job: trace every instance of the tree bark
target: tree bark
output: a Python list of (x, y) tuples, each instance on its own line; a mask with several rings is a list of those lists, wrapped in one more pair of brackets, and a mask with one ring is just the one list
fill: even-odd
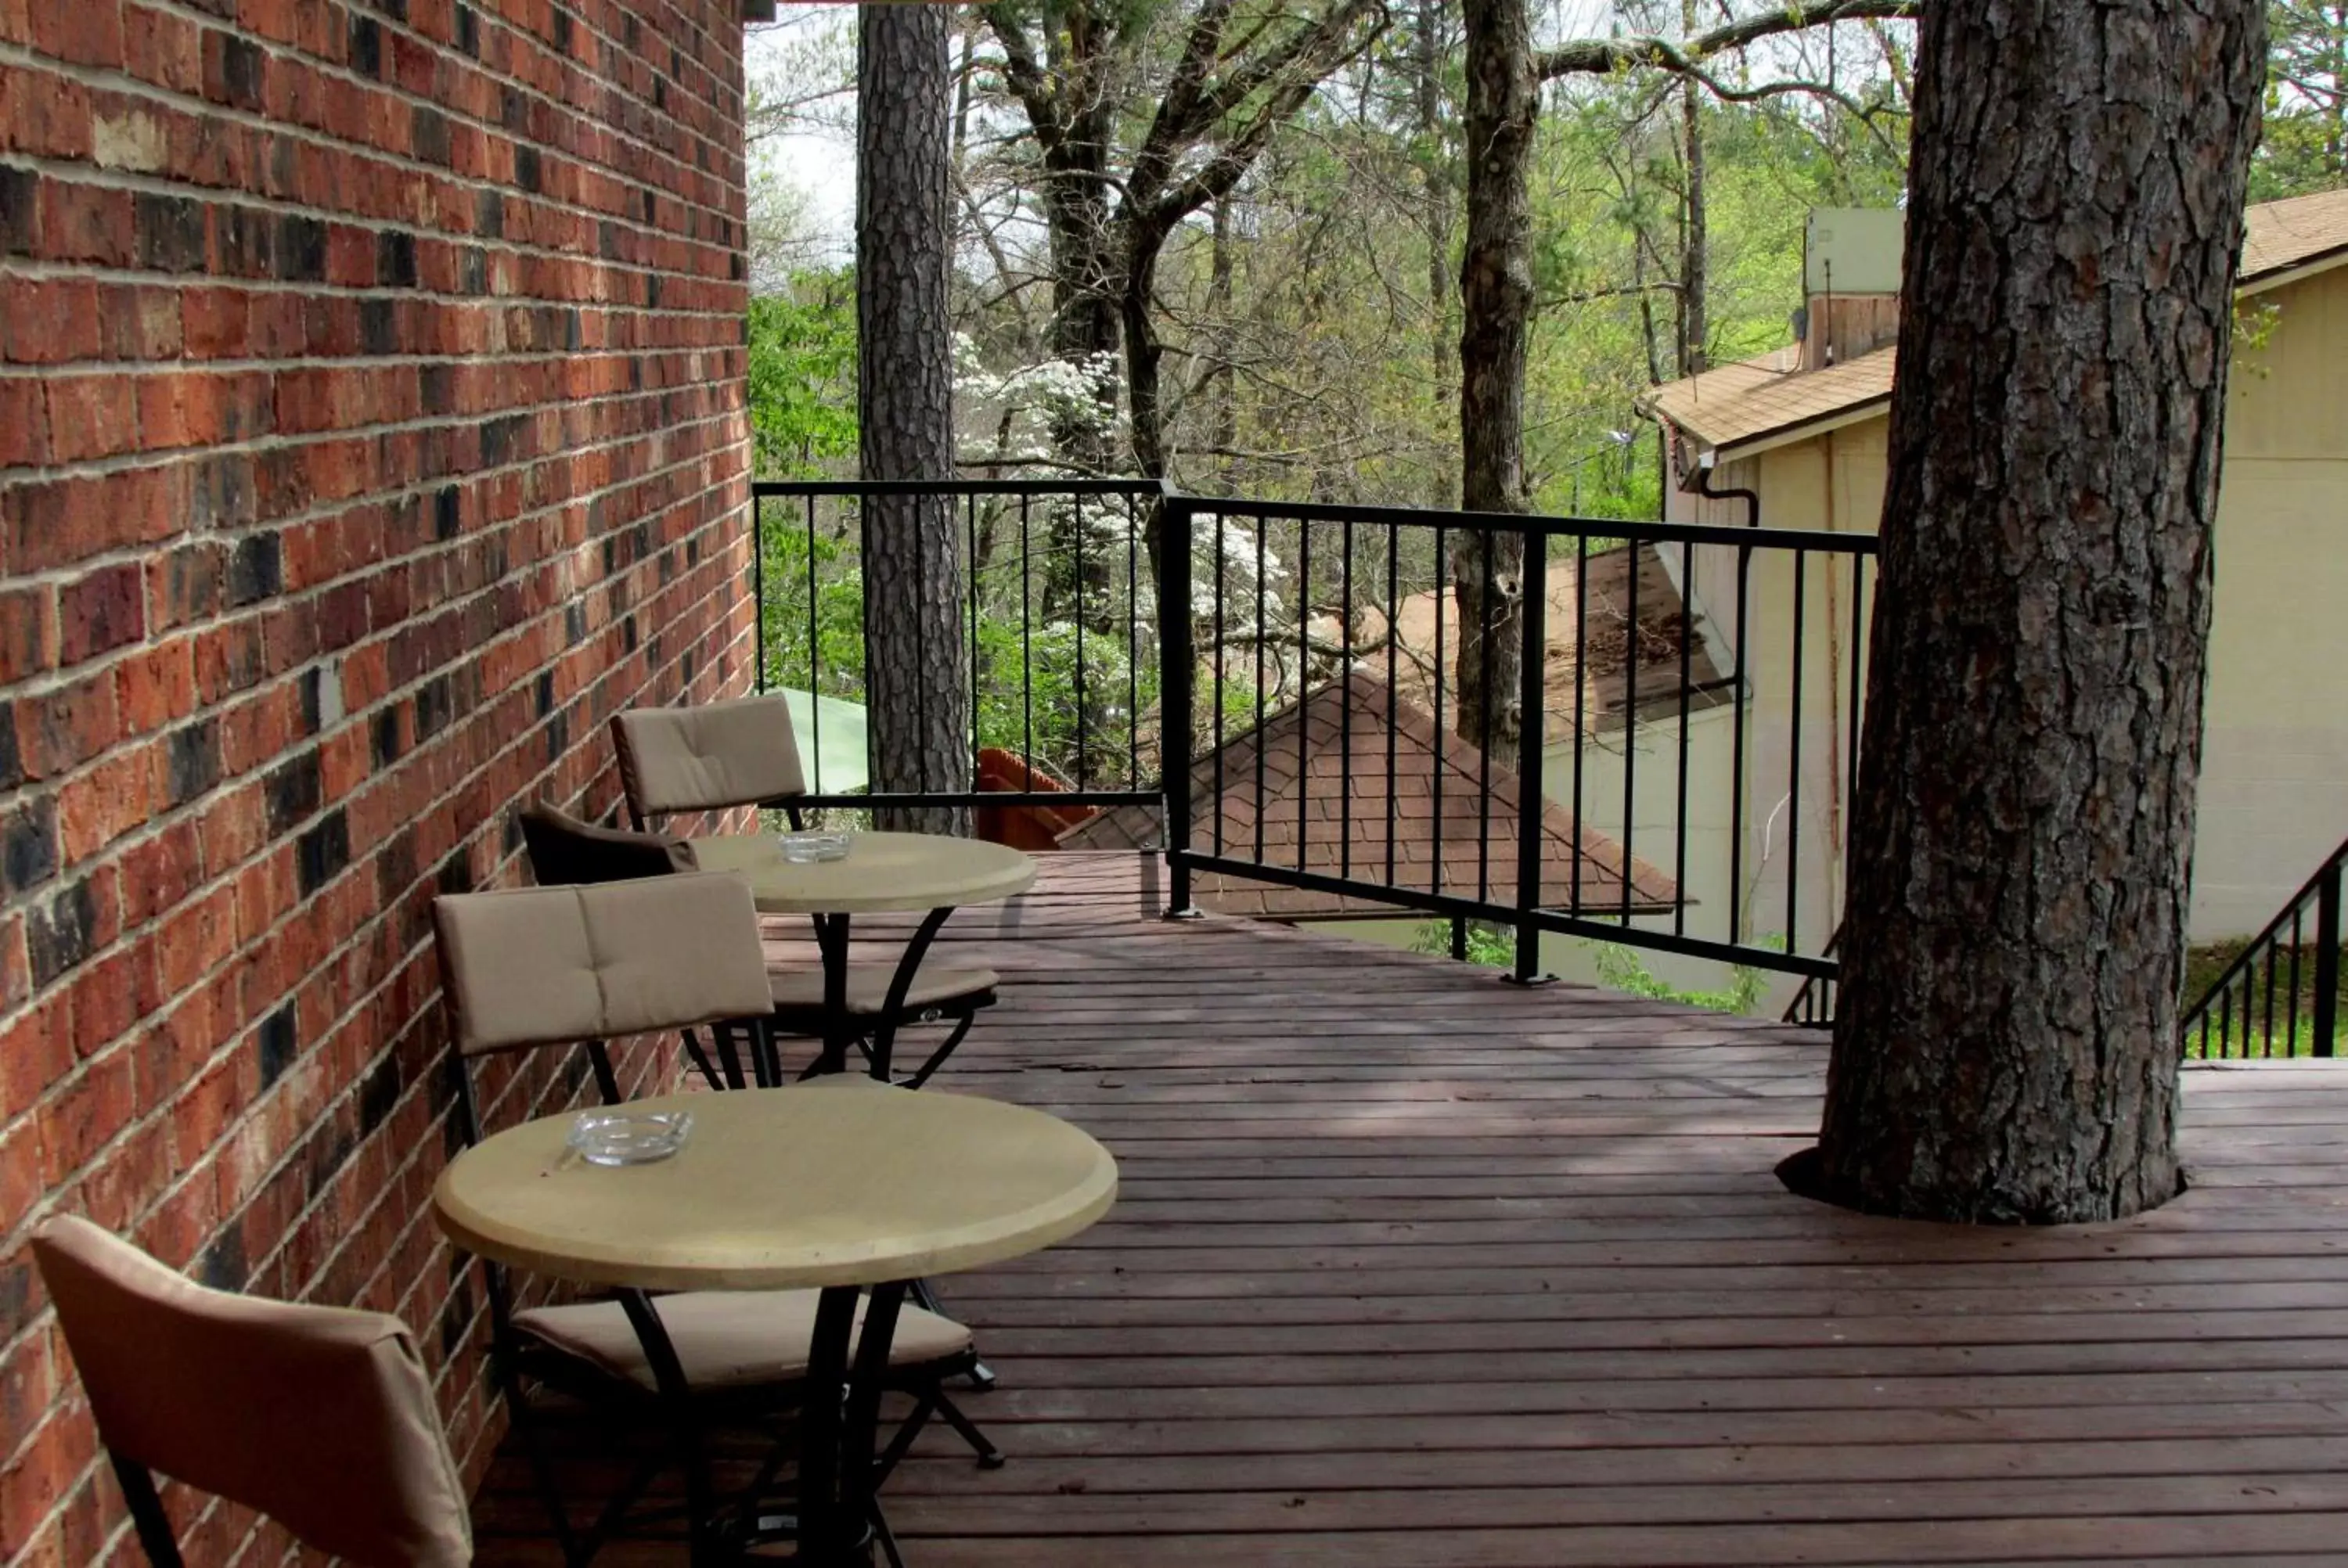
[[(1444, 134), (1442, 81), (1445, 0), (1416, 0), (1413, 45), (1414, 96), (1425, 185), (1425, 216), (1433, 387), (1439, 424), (1457, 388), (1452, 304), (1452, 249), (1455, 217), (1456, 171)], [(1438, 506), (1448, 504), (1459, 483), (1456, 466), (1448, 450), (1437, 450), (1434, 482)]]
[[(1523, 397), (1532, 298), (1528, 170), (1538, 108), (1538, 87), (1527, 0), (1465, 0), (1467, 223), (1461, 274), (1460, 406), (1463, 507), (1469, 511), (1521, 513), (1527, 509), (1523, 476)], [(1464, 531), (1450, 546), (1459, 629), (1454, 681), (1457, 733), (1506, 765), (1514, 765), (1523, 717), (1519, 698), (1524, 561), (1520, 537), (1513, 532), (1491, 538), (1488, 557), (1482, 538)]]
[[(932, 5), (866, 5), (860, 10), (857, 221), (860, 460), (870, 480), (950, 480), (954, 477), (949, 301), (951, 89), (946, 9)], [(872, 497), (864, 505), (862, 546), (867, 653), (866, 685), (876, 792), (967, 792), (973, 767), (961, 563), (953, 509), (941, 496)], [(878, 813), (882, 826), (929, 832), (967, 833), (967, 808), (924, 808)]]
[(1839, 1005), (1815, 1185), (1824, 1194), (1870, 1211), (1954, 1221), (2048, 1223), (2111, 1219), (2174, 1194), (2178, 1030), (2233, 280), (2265, 51), (2260, 0), (2110, 0), (2093, 7), (1982, 0), (1927, 7), (1921, 29), (1901, 331)]
[[(1702, 121), (1703, 90), (1692, 76), (1681, 80), (1684, 193), (1678, 321), (1679, 329), (1678, 368), (1682, 378), (1698, 374), (1706, 367), (1708, 334), (1708, 217), (1706, 204), (1704, 149)], [(1695, 0), (1683, 0), (1684, 31), (1693, 36), (1696, 18)]]

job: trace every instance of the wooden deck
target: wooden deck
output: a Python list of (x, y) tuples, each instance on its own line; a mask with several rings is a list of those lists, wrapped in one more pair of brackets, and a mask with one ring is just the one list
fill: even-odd
[[(1870, 1221), (1787, 1195), (1771, 1168), (1814, 1133), (1825, 1051), (1817, 1036), (1577, 989), (1516, 989), (1449, 962), (1232, 921), (1159, 922), (1152, 866), (1131, 856), (1065, 856), (1014, 906), (958, 916), (948, 939), (1004, 970), (1004, 998), (939, 1082), (1054, 1110), (1093, 1130), (1122, 1161), (1122, 1202), (1088, 1236), (1019, 1265), (944, 1282), (949, 1307), (976, 1327), (1003, 1383), (968, 1406), (1013, 1457), (1001, 1471), (979, 1471), (948, 1432), (933, 1431), (887, 1491), (888, 1511), (913, 1568), (1654, 1564), (2218, 1563), (2249, 1568), (2348, 1562), (2348, 1081), (2328, 1064), (2198, 1068), (2187, 1073), (2191, 1193), (2130, 1224), (2019, 1233)], [(518, 1462), (503, 1457), (480, 1501), (484, 1564), (551, 1562)], [(681, 1563), (675, 1542), (615, 1545), (606, 1563)]]

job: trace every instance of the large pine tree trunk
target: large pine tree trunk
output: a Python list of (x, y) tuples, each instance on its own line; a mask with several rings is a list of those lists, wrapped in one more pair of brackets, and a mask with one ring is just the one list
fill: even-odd
[[(860, 9), (859, 150), (857, 213), (860, 459), (866, 479), (951, 479), (953, 474), (948, 287), (950, 257), (948, 15), (942, 6), (874, 5)], [(960, 557), (953, 508), (940, 496), (875, 497), (866, 503), (863, 548), (868, 700), (876, 791), (967, 792), (973, 765)], [(880, 813), (883, 826), (936, 832), (967, 832), (966, 808)]]
[[(1527, 0), (1465, 0), (1467, 225), (1460, 293), (1463, 322), (1460, 352), (1463, 507), (1469, 511), (1525, 511), (1522, 445), (1526, 359), (1532, 301), (1528, 169), (1539, 102)], [(1450, 558), (1460, 624), (1454, 682), (1457, 731), (1506, 766), (1515, 764), (1521, 717), (1519, 697), (1523, 563), (1520, 536), (1509, 532), (1485, 543), (1472, 533), (1453, 538)]]
[[(1447, 146), (1442, 120), (1445, 0), (1417, 0), (1415, 11), (1413, 46), (1414, 99), (1423, 166), (1432, 381), (1439, 419), (1458, 389), (1452, 319), (1452, 248), (1455, 220), (1454, 170)], [(1447, 506), (1457, 492), (1457, 465), (1447, 448), (1437, 453), (1434, 482), (1437, 506)]]
[[(1705, 154), (1703, 122), (1704, 93), (1693, 76), (1680, 83), (1684, 187), (1678, 315), (1678, 368), (1681, 377), (1694, 375), (1706, 368), (1708, 345), (1708, 224)], [(1683, 36), (1694, 36), (1699, 20), (1694, 0), (1683, 0)]]
[(2109, 0), (2094, 6), (1977, 0), (1925, 7), (1921, 29), (1900, 344), (1839, 1008), (1816, 1182), (1827, 1195), (1877, 1212), (1957, 1221), (2067, 1222), (2122, 1216), (2173, 1195), (2180, 989), (2233, 276), (2264, 56), (2260, 0)]

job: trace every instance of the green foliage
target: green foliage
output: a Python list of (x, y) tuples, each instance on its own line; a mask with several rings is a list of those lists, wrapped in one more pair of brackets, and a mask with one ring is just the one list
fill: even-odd
[[(1601, 985), (1632, 995), (1735, 1014), (1749, 1014), (1761, 999), (1768, 979), (1763, 971), (1747, 966), (1734, 966), (1727, 987), (1713, 990), (1685, 989), (1673, 986), (1650, 971), (1634, 948), (1601, 941), (1590, 941), (1588, 945)], [(1782, 938), (1764, 939), (1764, 945), (1782, 947)]]
[(780, 512), (762, 519), (763, 590), (761, 647), (767, 686), (808, 689), (820, 694), (860, 702), (864, 689), (863, 584), (854, 548), (838, 536), (807, 528), (798, 516)]
[[(1129, 649), (1125, 638), (1065, 623), (1037, 623), (1023, 637), (1022, 625), (1038, 600), (1032, 582), (1023, 599), (1014, 560), (983, 567), (974, 615), (966, 608), (963, 632), (974, 648), (974, 743), (1027, 756), (1065, 780), (1106, 788), (1150, 783), (1159, 676), (1153, 644)], [(822, 695), (860, 703), (866, 692), (864, 589), (854, 512), (818, 511), (815, 528), (793, 507), (769, 502), (763, 526), (761, 646), (767, 685), (813, 690)]]
[(2258, 201), (2333, 189), (2348, 178), (2348, 10), (2333, 0), (2272, 0), (2269, 6), (2269, 74), (2260, 143), (2250, 169), (2250, 200)]
[[(1514, 933), (1510, 928), (1470, 920), (1466, 932), (1466, 962), (1487, 967), (1511, 968), (1515, 960)], [(1452, 924), (1448, 920), (1436, 919), (1421, 922), (1414, 931), (1410, 951), (1447, 958), (1452, 954)]]
[(1086, 634), (1081, 646), (1074, 624), (1042, 625), (1023, 640), (1015, 616), (982, 615), (978, 622), (977, 743), (1035, 758), (1067, 782), (1075, 783), (1080, 770), (1089, 787), (1122, 787), (1134, 768), (1137, 712), (1145, 716), (1155, 711), (1158, 694), (1157, 663), (1147, 648), (1137, 663), (1122, 638)]
[(747, 323), (747, 398), (756, 477), (769, 479), (822, 477), (828, 465), (854, 456), (858, 446), (853, 274), (846, 267), (833, 272), (800, 272), (782, 292), (755, 295), (749, 302)]

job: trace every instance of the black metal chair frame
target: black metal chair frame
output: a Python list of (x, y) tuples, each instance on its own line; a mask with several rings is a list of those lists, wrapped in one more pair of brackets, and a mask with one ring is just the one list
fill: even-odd
[[(502, 1265), (482, 1263), (491, 1316), (493, 1376), (505, 1399), (566, 1564), (580, 1568), (624, 1527), (686, 1515), (697, 1542), (717, 1503), (700, 1444), (701, 1429), (712, 1419), (757, 1425), (793, 1409), (837, 1437), (841, 1414), (824, 1400), (805, 1401), (806, 1388), (836, 1386), (843, 1379), (852, 1317), (859, 1289), (824, 1291), (808, 1368), (801, 1378), (745, 1388), (698, 1390), (690, 1387), (648, 1291), (614, 1292), (644, 1346), (658, 1388), (651, 1392), (530, 1337), (513, 1326), (512, 1289)], [(586, 1403), (617, 1406), (665, 1420), (673, 1433), (672, 1450), (645, 1457), (582, 1534), (572, 1524), (526, 1393), (531, 1379)], [(973, 1376), (981, 1367), (974, 1347), (911, 1366), (858, 1367), (845, 1429), (853, 1453), (870, 1454), (876, 1434), (878, 1397), (884, 1392), (906, 1394), (914, 1408), (851, 1491), (891, 1563), (902, 1568), (874, 1494), (933, 1416), (945, 1420), (972, 1447), (982, 1468), (999, 1468), (1004, 1455), (943, 1391), (946, 1378)], [(736, 1034), (746, 1033), (753, 1080), (760, 1088), (780, 1085), (784, 1077), (767, 1019), (713, 1026), (714, 1042), (731, 1088), (745, 1087)], [(776, 1446), (741, 1501), (754, 1524), (753, 1539), (788, 1538), (797, 1531), (795, 1515), (777, 1515), (770, 1530), (757, 1504), (773, 1486), (788, 1450), (769, 1429)], [(687, 1486), (683, 1506), (630, 1512), (644, 1490), (671, 1457), (682, 1463)], [(907, 1285), (873, 1286), (862, 1342), (887, 1347)], [(456, 1094), (460, 1133), (469, 1147), (483, 1135), (469, 1060), (459, 1056)], [(624, 1102), (605, 1041), (582, 1040), (603, 1104)]]
[[(950, 907), (930, 911), (901, 954), (881, 1009), (862, 1030), (842, 1026), (849, 1017), (844, 989), (850, 937), (850, 917), (843, 913), (810, 917), (826, 975), (826, 998), (820, 1006), (778, 1008), (772, 1016), (778, 1030), (818, 1040), (818, 1057), (799, 1074), (803, 1079), (848, 1070), (847, 1054), (852, 1049), (861, 1056), (870, 1077), (907, 1089), (921, 1089), (953, 1053), (974, 1025), (977, 1014), (999, 999), (992, 989), (916, 1009), (908, 1006), (905, 999), (927, 951), (953, 910)], [(894, 1041), (902, 1029), (934, 1024), (950, 1026), (950, 1032), (913, 1072), (901, 1079), (893, 1076)], [(802, 831), (806, 818), (795, 796), (741, 803), (759, 810), (782, 810), (794, 831)], [(698, 1069), (716, 1086), (710, 1068), (688, 1034), (688, 1050)], [(626, 804), (627, 817), (636, 832), (651, 831), (632, 800)]]

